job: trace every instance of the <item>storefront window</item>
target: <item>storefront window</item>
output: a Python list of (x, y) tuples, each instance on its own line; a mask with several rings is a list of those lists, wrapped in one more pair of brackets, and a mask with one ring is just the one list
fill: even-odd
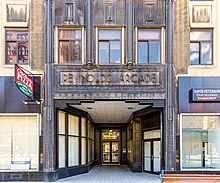
[(182, 155), (181, 159), (182, 169), (208, 169), (206, 168), (215, 169), (220, 169), (220, 160), (219, 156), (220, 148), (220, 116), (214, 115), (182, 115)]
[(81, 138), (82, 136), (81, 141), (81, 163), (82, 165), (86, 164), (86, 157), (87, 153), (86, 144), (86, 135), (87, 137), (86, 132), (86, 118), (81, 118)]
[(93, 160), (94, 160), (94, 128), (92, 124), (90, 123), (92, 122), (88, 122), (88, 162), (89, 162)]
[(3, 170), (38, 170), (39, 154), (38, 120), (38, 115), (0, 115), (0, 126), (1, 124), (0, 133), (0, 169)]
[(68, 118), (68, 166), (74, 166), (79, 165), (79, 118), (78, 116), (70, 115), (69, 113)]
[(66, 127), (65, 122), (65, 117), (66, 113), (61, 111), (59, 111), (58, 115), (59, 115), (58, 117), (59, 121), (59, 168), (64, 167), (65, 167), (65, 151), (66, 153), (65, 148), (65, 125)]

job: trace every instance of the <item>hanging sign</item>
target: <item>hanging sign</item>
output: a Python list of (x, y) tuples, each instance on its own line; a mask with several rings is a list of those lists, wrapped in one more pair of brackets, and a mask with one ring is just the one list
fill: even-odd
[(32, 99), (33, 99), (34, 95), (34, 82), (33, 78), (28, 75), (23, 68), (19, 66), (16, 63), (15, 65), (15, 81), (16, 85), (20, 91), (28, 97)]

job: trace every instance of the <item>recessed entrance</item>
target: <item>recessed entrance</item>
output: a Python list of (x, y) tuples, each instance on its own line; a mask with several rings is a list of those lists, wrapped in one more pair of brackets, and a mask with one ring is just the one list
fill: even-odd
[(58, 137), (59, 157), (58, 161), (60, 172), (63, 171), (70, 172), (73, 168), (80, 172), (86, 172), (86, 168), (90, 169), (95, 165), (123, 165), (127, 165), (134, 172), (139, 172), (146, 171), (152, 173), (159, 173), (161, 170), (161, 139), (162, 107), (160, 108), (153, 101), (125, 101), (115, 101), (111, 100), (105, 101), (97, 100), (91, 100), (87, 101), (75, 101), (68, 103), (66, 103), (64, 109), (58, 109), (57, 122), (58, 120)]
[(120, 130), (118, 129), (103, 129), (102, 132), (101, 137), (102, 135), (102, 145), (101, 149), (102, 153), (102, 164), (105, 165), (116, 164), (120, 164)]

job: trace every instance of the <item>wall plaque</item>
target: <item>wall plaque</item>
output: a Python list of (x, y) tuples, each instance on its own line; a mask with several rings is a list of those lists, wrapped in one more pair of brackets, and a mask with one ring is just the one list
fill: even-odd
[(191, 102), (215, 102), (220, 101), (220, 88), (194, 88), (190, 90), (191, 96)]

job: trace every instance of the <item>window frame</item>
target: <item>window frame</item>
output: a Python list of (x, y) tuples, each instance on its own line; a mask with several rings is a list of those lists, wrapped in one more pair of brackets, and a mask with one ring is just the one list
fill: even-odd
[[(199, 33), (203, 32), (207, 32), (211, 33), (211, 40), (191, 40), (191, 36), (190, 39), (190, 43), (189, 50), (190, 48), (189, 55), (190, 53), (189, 58), (189, 62), (190, 66), (213, 66), (214, 64), (214, 59), (213, 61), (214, 52), (213, 54), (214, 50), (213, 45), (214, 45), (213, 40), (214, 42), (213, 35), (213, 31), (214, 33), (213, 29), (191, 29), (190, 32), (190, 37), (192, 32), (199, 32)], [(211, 62), (210, 64), (206, 63), (202, 63), (202, 49), (201, 47), (202, 43), (210, 43), (211, 47), (210, 52), (211, 50)], [(191, 43), (195, 43), (199, 44), (199, 63), (197, 64), (191, 64)]]
[[(12, 28), (7, 28), (9, 27), (5, 28), (5, 60), (4, 64), (8, 66), (12, 65), (17, 64), (25, 66), (29, 66), (30, 64), (30, 46), (30, 35), (29, 28), (16, 28), (18, 29)], [(16, 53), (15, 58), (16, 56), (16, 62), (14, 63), (9, 63), (8, 60), (9, 56), (12, 56), (7, 53), (9, 53), (9, 49), (8, 46), (11, 42), (12, 43), (16, 45)], [(27, 34), (27, 39), (25, 38), (24, 40), (16, 38), (17, 39), (8, 39), (7, 37), (7, 33), (10, 32), (15, 32), (17, 34), (23, 31)], [(19, 53), (19, 45), (22, 45), (23, 43), (27, 44), (27, 49), (25, 50), (25, 54), (23, 55), (21, 54), (20, 56)], [(19, 63), (19, 56), (23, 57), (27, 57), (26, 62), (28, 63)], [(23, 51), (21, 50), (20, 50), (21, 53)], [(11, 55), (13, 56), (15, 55)]]
[[(85, 61), (85, 40), (85, 35), (84, 37), (85, 28), (80, 26), (74, 27), (57, 27), (59, 26), (55, 27), (55, 54), (54, 52), (55, 60), (55, 64), (64, 65), (83, 65)], [(76, 60), (72, 60), (71, 62), (69, 58), (67, 59), (70, 61), (67, 62), (60, 62), (60, 52), (59, 48), (60, 42), (68, 42), (68, 51), (70, 48), (69, 49), (71, 42), (76, 42), (74, 41), (79, 41), (80, 43), (81, 53), (79, 57), (81, 57), (81, 60), (77, 60), (75, 63)], [(77, 30), (81, 31), (81, 39), (77, 38), (78, 39), (70, 38), (64, 38), (60, 39), (59, 34), (59, 32), (62, 30)]]
[[(146, 28), (140, 28), (136, 27), (136, 42), (135, 49), (136, 47), (135, 52), (135, 63), (139, 65), (157, 65), (157, 64), (161, 65), (162, 64), (163, 56), (162, 58), (163, 54), (163, 47), (162, 49), (163, 41), (163, 28), (158, 29), (154, 28), (150, 29)], [(154, 63), (150, 62), (150, 43), (152, 43), (153, 42), (159, 42), (159, 49), (160, 53), (158, 53), (159, 57), (159, 58), (158, 62)], [(147, 43), (148, 46), (147, 51), (148, 49), (148, 54), (147, 58), (148, 56), (146, 63), (140, 63), (138, 57), (139, 52), (138, 47), (138, 43)], [(159, 39), (141, 39), (137, 38), (139, 37), (139, 31), (159, 31)]]
[[(122, 65), (124, 62), (124, 27), (110, 28), (102, 28), (96, 27), (96, 60), (96, 64), (101, 65)], [(113, 62), (110, 61), (111, 56), (110, 51), (111, 53), (111, 42), (115, 42), (113, 41), (119, 41), (120, 43), (120, 61), (119, 63)], [(99, 60), (99, 43), (103, 42), (101, 43), (105, 42), (108, 43), (108, 62), (104, 63), (100, 63)], [(120, 38), (118, 39), (106, 39), (108, 38), (100, 39), (99, 36), (99, 31), (106, 31), (104, 30), (111, 31), (120, 31)]]

